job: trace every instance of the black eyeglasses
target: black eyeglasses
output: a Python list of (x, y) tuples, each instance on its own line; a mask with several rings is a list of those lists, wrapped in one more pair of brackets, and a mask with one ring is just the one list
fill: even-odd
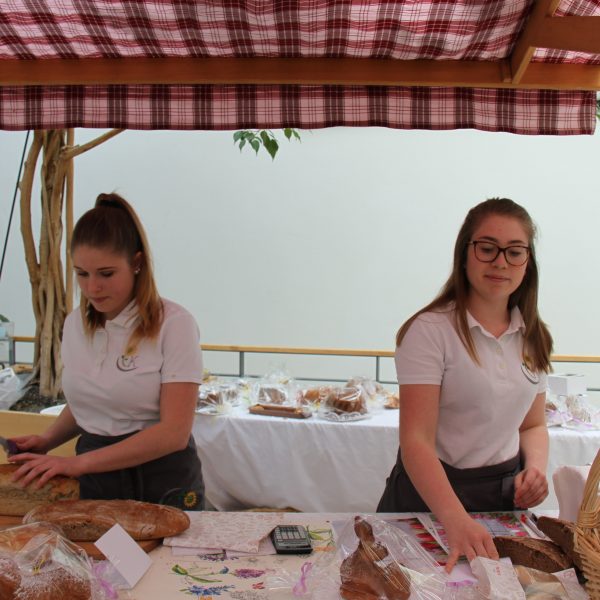
[(513, 266), (521, 266), (527, 262), (530, 250), (528, 246), (517, 245), (513, 245), (505, 247), (501, 247), (493, 242), (485, 241), (472, 241), (467, 244), (473, 245), (475, 256), (480, 262), (490, 263), (495, 261), (501, 252), (503, 253), (507, 263)]

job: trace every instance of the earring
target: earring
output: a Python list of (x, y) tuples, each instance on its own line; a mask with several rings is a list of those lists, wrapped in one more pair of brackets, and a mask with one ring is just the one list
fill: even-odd
[(140, 268), (136, 268), (134, 271), (134, 274), (137, 275), (140, 273)]

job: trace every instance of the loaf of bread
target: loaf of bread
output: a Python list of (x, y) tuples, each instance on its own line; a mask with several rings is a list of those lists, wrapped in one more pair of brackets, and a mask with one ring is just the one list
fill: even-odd
[(501, 536), (497, 536), (492, 539), (501, 558), (506, 557), (510, 558), (514, 565), (520, 565), (549, 573), (564, 570), (573, 567), (573, 562), (561, 549), (558, 545), (553, 542), (541, 539), (524, 537)]
[(54, 504), (39, 506), (24, 516), (23, 523), (30, 523), (43, 521), (58, 525), (64, 532), (67, 538), (74, 541), (95, 541), (118, 522), (134, 540), (148, 540), (177, 535), (190, 527), (190, 520), (186, 513), (174, 507), (130, 500), (79, 500), (58, 502)]
[(60, 476), (53, 477), (40, 489), (34, 489), (34, 482), (25, 488), (21, 487), (19, 482), (12, 481), (15, 472), (21, 465), (11, 464), (0, 464), (0, 514), (4, 515), (21, 516), (38, 506), (63, 500), (74, 500), (79, 498), (79, 484), (76, 479)]
[(583, 567), (579, 553), (575, 552), (574, 543), (575, 526), (572, 522), (545, 516), (540, 516), (537, 521), (537, 527), (555, 543), (560, 547), (562, 551), (570, 557), (573, 562), (579, 569), (583, 571)]
[(410, 595), (410, 579), (396, 562), (388, 557), (388, 549), (382, 544), (375, 540), (371, 525), (366, 520), (356, 516), (354, 529), (359, 541), (357, 549), (342, 562), (340, 568), (341, 585), (340, 590), (340, 596), (346, 600), (407, 600)]

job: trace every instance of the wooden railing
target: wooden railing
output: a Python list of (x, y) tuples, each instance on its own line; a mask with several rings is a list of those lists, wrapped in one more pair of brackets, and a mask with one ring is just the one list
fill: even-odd
[[(246, 368), (246, 354), (270, 354), (320, 356), (357, 357), (375, 358), (374, 370), (375, 380), (382, 383), (395, 384), (395, 381), (386, 381), (381, 379), (381, 358), (392, 358), (395, 353), (391, 350), (372, 350), (317, 348), (303, 348), (272, 346), (228, 345), (201, 344), (203, 351), (212, 352), (238, 353), (238, 371), (234, 373), (214, 373), (216, 375), (244, 377), (248, 375)], [(552, 355), (551, 359), (553, 363), (568, 363), (591, 364), (600, 363), (600, 356), (588, 355)], [(17, 362), (15, 345), (19, 343), (33, 343), (36, 339), (26, 336), (16, 336), (12, 338), (14, 362)], [(324, 379), (316, 377), (296, 377), (300, 380), (321, 381), (339, 381), (336, 379)]]

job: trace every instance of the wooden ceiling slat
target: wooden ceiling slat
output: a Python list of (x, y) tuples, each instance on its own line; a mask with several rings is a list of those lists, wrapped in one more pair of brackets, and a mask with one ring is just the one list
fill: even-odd
[(596, 54), (600, 54), (600, 16), (584, 17), (546, 17), (543, 22), (543, 26), (532, 36), (533, 42), (536, 47), (575, 51)]
[(0, 85), (49, 85), (168, 84), (281, 84), (423, 86), (502, 88), (600, 90), (600, 66), (568, 64), (532, 63), (517, 84), (507, 75), (509, 68), (507, 62), (414, 60), (410, 61), (367, 59), (285, 59), (278, 58), (216, 59), (173, 58), (149, 59), (132, 58), (128, 59), (32, 60), (0, 60)]
[(513, 78), (513, 83), (518, 84), (523, 77), (526, 70), (530, 64), (535, 50), (534, 38), (539, 31), (547, 17), (552, 17), (558, 6), (561, 0), (537, 0), (514, 47), (510, 60), (510, 64)]

